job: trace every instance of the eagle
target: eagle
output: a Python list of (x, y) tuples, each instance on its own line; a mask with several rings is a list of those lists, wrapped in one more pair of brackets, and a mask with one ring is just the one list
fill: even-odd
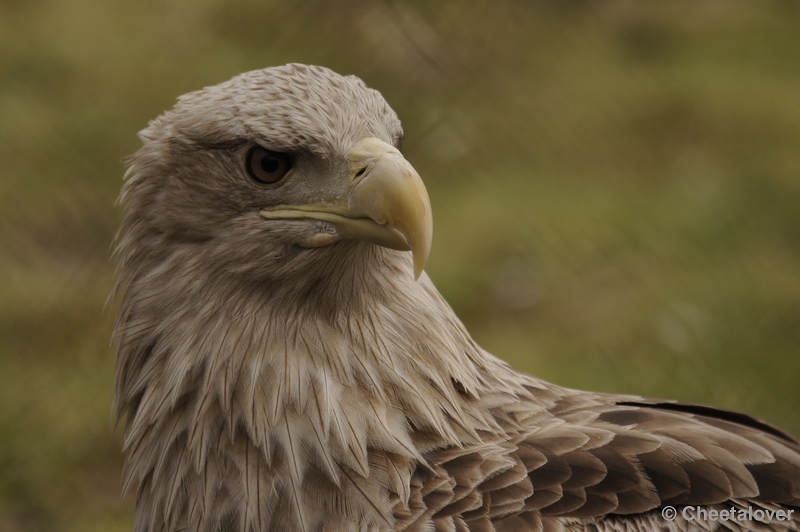
[(381, 95), (354, 76), (341, 76), (323, 67), (292, 64), (244, 73), (226, 82), (187, 94), (139, 133), (143, 147), (129, 159), (120, 201), (127, 210), (114, 246), (118, 262), (116, 343), (115, 410), (124, 423), (125, 489), (137, 492), (133, 527), (136, 532), (299, 532), (328, 531), (483, 532), (687, 530), (796, 530), (800, 525), (800, 442), (780, 430), (740, 413), (683, 403), (568, 389), (520, 372), (479, 347), (423, 271), (433, 242), (431, 206), (423, 181), (401, 152), (402, 123)]

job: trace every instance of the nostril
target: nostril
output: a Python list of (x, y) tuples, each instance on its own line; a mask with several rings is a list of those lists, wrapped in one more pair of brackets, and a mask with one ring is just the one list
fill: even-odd
[(362, 167), (355, 175), (355, 177), (360, 177), (365, 173), (366, 169), (366, 167)]

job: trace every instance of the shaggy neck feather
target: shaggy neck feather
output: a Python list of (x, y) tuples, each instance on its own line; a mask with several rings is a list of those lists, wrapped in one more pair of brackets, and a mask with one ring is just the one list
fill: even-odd
[[(370, 477), (370, 449), (380, 449), (404, 460), (406, 477), (427, 450), (480, 441), (479, 431), (500, 432), (486, 405), (486, 395), (500, 379), (514, 380), (507, 366), (479, 349), (425, 275), (417, 282), (412, 279), (408, 255), (364, 245), (373, 260), (383, 261), (382, 266), (363, 269), (375, 273), (348, 280), (359, 286), (341, 285), (344, 276), (317, 279), (314, 290), (298, 285), (298, 290), (257, 289), (233, 276), (220, 278), (179, 275), (191, 263), (181, 259), (130, 276), (116, 329), (119, 348), (117, 391), (119, 413), (126, 415), (127, 484), (138, 481), (140, 513), (171, 515), (176, 522), (187, 510), (178, 490), (159, 493), (153, 487), (191, 484), (211, 456), (230, 455), (228, 469), (215, 472), (218, 484), (226, 475), (241, 474), (237, 448), (252, 448), (277, 489), (303, 484), (310, 471), (319, 471), (337, 485), (349, 470), (362, 478)], [(299, 299), (338, 294), (334, 309)], [(407, 480), (397, 479), (387, 490), (401, 494), (408, 491)], [(239, 497), (216, 490), (207, 503), (223, 497), (232, 502)], [(297, 494), (293, 507), (300, 509), (302, 496)], [(493, 401), (497, 404), (513, 401), (510, 396)], [(241, 482), (227, 482), (232, 491)], [(301, 309), (319, 308), (315, 315)]]

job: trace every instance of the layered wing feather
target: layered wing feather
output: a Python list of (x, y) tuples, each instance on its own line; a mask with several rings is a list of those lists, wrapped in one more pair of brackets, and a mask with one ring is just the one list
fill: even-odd
[[(666, 506), (701, 506), (711, 508), (768, 508), (800, 511), (800, 443), (773, 427), (741, 414), (706, 407), (628, 397), (579, 392), (549, 386), (528, 388), (529, 397), (492, 409), (497, 423), (507, 429), (502, 435), (482, 432), (483, 444), (439, 449), (424, 454), (433, 469), (419, 469), (414, 476), (411, 498), (425, 508), (398, 518), (399, 530), (537, 531), (542, 530), (689, 530), (702, 525), (710, 529), (743, 530), (754, 527), (769, 530), (795, 530), (800, 522), (797, 517), (769, 523), (730, 521), (729, 526), (716, 522), (664, 521), (659, 510)], [(538, 406), (549, 401), (551, 406), (543, 413)]]

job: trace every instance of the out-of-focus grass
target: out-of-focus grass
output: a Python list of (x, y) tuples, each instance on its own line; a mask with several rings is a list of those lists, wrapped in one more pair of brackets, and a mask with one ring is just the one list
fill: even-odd
[(0, 531), (128, 531), (132, 500), (119, 500), (121, 456), (110, 416), (113, 352), (109, 344), (113, 310), (102, 310), (114, 276), (107, 252), (121, 214), (112, 206), (122, 179), (121, 157), (138, 149), (135, 133), (184, 92), (224, 80), (241, 71), (294, 61), (322, 64), (360, 77), (383, 93), (405, 123), (405, 152), (427, 182), (434, 206), (435, 240), (428, 272), (482, 345), (523, 369), (568, 386), (677, 398), (743, 410), (800, 435), (800, 398), (795, 390), (800, 368), (800, 15), (796, 1), (547, 2), (338, 2), (190, 1), (6, 0), (0, 6), (0, 326)]

